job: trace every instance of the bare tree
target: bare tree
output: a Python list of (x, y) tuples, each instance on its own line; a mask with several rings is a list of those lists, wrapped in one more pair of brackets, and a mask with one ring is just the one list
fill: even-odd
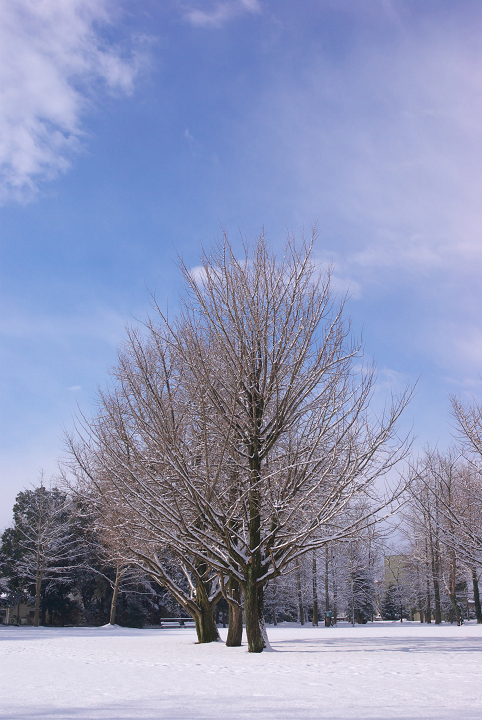
[[(451, 399), (453, 415), (458, 426), (462, 450), (473, 472), (465, 474), (463, 497), (464, 512), (459, 513), (459, 517), (454, 520), (463, 531), (473, 559), (473, 564), (482, 565), (482, 405), (476, 402), (464, 404), (453, 395)], [(474, 579), (477, 585), (475, 572)], [(478, 587), (476, 591), (478, 597)]]
[(440, 623), (440, 594), (439, 581), (443, 583), (458, 623), (462, 623), (462, 612), (457, 596), (467, 585), (467, 573), (471, 577), (478, 621), (482, 620), (478, 587), (478, 568), (481, 564), (482, 536), (480, 529), (482, 514), (482, 487), (480, 475), (473, 463), (463, 459), (458, 448), (454, 447), (443, 453), (428, 449), (416, 468), (412, 491), (413, 498), (409, 520), (413, 535), (424, 540), (418, 543), (418, 555), (428, 554), (431, 560), (435, 594), (435, 620)]
[[(351, 342), (349, 324), (343, 319), (344, 305), (335, 306), (330, 289), (330, 275), (311, 261), (312, 246), (304, 244), (298, 250), (291, 240), (279, 262), (270, 252), (261, 236), (239, 261), (225, 236), (224, 241), (202, 257), (202, 272), (194, 274), (182, 265), (186, 286), (183, 310), (171, 321), (157, 307), (158, 316), (147, 323), (144, 333), (131, 329), (113, 375), (112, 387), (101, 394), (99, 417), (81, 425), (85, 455), (71, 443), (77, 462), (90, 456), (88, 473), (121, 516), (125, 548), (152, 572), (158, 546), (166, 546), (203, 578), (217, 577), (220, 590), (239, 619), (240, 603), (232, 588), (242, 588), (249, 650), (258, 653), (268, 646), (263, 613), (263, 587), (300, 557), (333, 540), (354, 536), (358, 529), (401, 495), (401, 485), (380, 494), (381, 480), (406, 452), (408, 446), (396, 437), (395, 425), (408, 399), (408, 393), (392, 403), (378, 420), (368, 413), (375, 377), (372, 370), (360, 368), (361, 345)], [(343, 512), (355, 497), (363, 498), (369, 508), (366, 515), (347, 522)]]
[[(214, 617), (214, 609), (222, 595), (218, 575), (195, 557), (183, 552), (171, 542), (166, 541), (166, 533), (158, 525), (160, 518), (149, 514), (149, 497), (145, 497), (146, 507), (134, 506), (135, 496), (130, 497), (123, 492), (126, 468), (135, 473), (135, 466), (127, 455), (121, 456), (121, 452), (126, 448), (125, 444), (118, 445), (115, 432), (107, 432), (105, 423), (97, 425), (97, 443), (93, 446), (87, 441), (81, 442), (71, 437), (67, 438), (72, 460), (64, 464), (64, 470), (70, 470), (70, 476), (65, 473), (64, 482), (74, 487), (77, 496), (82, 498), (92, 517), (91, 527), (101, 536), (105, 556), (117, 569), (115, 583), (110, 582), (114, 592), (111, 607), (111, 624), (114, 611), (116, 590), (123, 574), (136, 569), (155, 580), (160, 586), (165, 587), (186, 612), (195, 620), (199, 643), (220, 640)], [(102, 436), (102, 458), (98, 453)]]

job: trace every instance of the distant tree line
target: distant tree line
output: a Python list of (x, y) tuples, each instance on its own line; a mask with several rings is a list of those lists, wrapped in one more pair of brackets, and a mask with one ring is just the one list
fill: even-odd
[[(403, 526), (406, 540), (403, 552), (393, 564), (392, 573), (393, 577), (386, 602), (392, 606), (392, 615), (418, 615), (420, 621), (440, 623), (444, 619), (462, 624), (464, 619), (475, 615), (478, 623), (482, 623), (482, 614), (479, 586), (482, 564), (482, 485), (480, 454), (469, 443), (463, 423), (459, 423), (461, 443), (444, 452), (428, 449), (411, 469), (410, 499), (403, 513)], [(464, 407), (453, 397), (453, 406), (456, 419), (461, 418), (461, 414), (475, 411), (473, 407)]]
[(56, 487), (46, 487), (42, 481), (37, 487), (19, 492), (13, 510), (13, 524), (1, 535), (0, 556), (0, 606), (13, 608), (11, 620), (16, 622), (15, 608), (20, 602), (32, 608), (30, 622), (34, 625), (101, 625), (114, 622), (133, 627), (140, 627), (150, 622), (157, 622), (159, 614), (166, 616), (179, 610), (168, 593), (134, 568), (120, 567), (109, 554), (108, 549), (86, 521), (84, 510), (71, 495)]

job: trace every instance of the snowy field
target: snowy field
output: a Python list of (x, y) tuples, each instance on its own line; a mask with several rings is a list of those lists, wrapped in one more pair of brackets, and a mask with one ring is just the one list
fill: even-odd
[(248, 654), (246, 646), (228, 649), (222, 644), (196, 645), (193, 628), (144, 630), (117, 628), (77, 628), (57, 629), (22, 627), (0, 627), (0, 719), (5, 720), (92, 719), (112, 720), (141, 719), (156, 720), (216, 720), (257, 719), (261, 720), (354, 719), (423, 719), (480, 720), (482, 716), (482, 627), (471, 623), (462, 627), (446, 625), (439, 627), (410, 623), (378, 623), (366, 626), (343, 625), (337, 628), (286, 627), (268, 628), (273, 652), (256, 655)]

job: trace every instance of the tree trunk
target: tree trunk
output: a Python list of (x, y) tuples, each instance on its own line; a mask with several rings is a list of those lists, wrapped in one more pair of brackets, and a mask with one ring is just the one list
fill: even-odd
[(434, 614), (435, 618), (435, 624), (441, 624), (442, 620), (441, 605), (440, 592), (439, 569), (439, 564), (435, 554), (434, 550), (432, 550), (432, 569), (434, 592), (434, 598), (435, 610)]
[(428, 563), (427, 561), (426, 574), (426, 602), (425, 623), (431, 623), (432, 619), (431, 602), (430, 590), (429, 569)]
[(35, 601), (34, 610), (34, 626), (37, 627), (39, 626), (39, 620), (40, 600), (41, 594), (42, 576), (42, 572), (38, 571), (36, 575)]
[(317, 584), (317, 572), (316, 551), (313, 551), (312, 566), (312, 575), (313, 597), (313, 604), (312, 625), (318, 628), (318, 607)]
[(230, 604), (229, 607), (229, 618), (228, 633), (226, 642), (226, 646), (231, 647), (239, 647), (242, 643), (243, 623), (242, 612), (242, 608), (234, 606)]
[[(260, 499), (258, 489), (261, 467), (259, 456), (259, 443), (258, 438), (254, 437), (250, 449), (250, 457), (251, 485), (249, 497), (249, 543), (252, 553), (248, 561), (246, 569), (244, 588), (244, 603), (246, 630), (249, 652), (259, 653), (269, 646), (264, 621), (264, 588), (258, 584), (258, 580), (262, 575), (261, 552), (254, 548), (259, 548), (261, 537)], [(262, 414), (261, 404), (255, 401), (254, 405), (256, 418)]]
[(155, 581), (167, 589), (186, 612), (191, 616), (195, 623), (199, 643), (211, 642), (220, 640), (214, 617), (215, 608), (222, 595), (219, 590), (210, 601), (211, 582), (202, 579), (208, 577), (208, 568), (204, 562), (196, 567), (190, 566), (195, 578), (195, 597), (189, 597), (181, 591), (178, 586), (165, 572), (162, 564), (150, 562), (143, 558), (146, 563), (148, 572)]
[(300, 623), (303, 627), (305, 623), (304, 611), (303, 598), (301, 582), (300, 565), (298, 559), (296, 566), (297, 591), (298, 599), (298, 607)]
[(440, 564), (439, 560), (440, 556), (437, 545), (437, 537), (434, 536), (430, 521), (428, 527), (429, 535), (428, 539), (430, 548), (430, 556), (432, 575), (432, 579), (434, 590), (434, 618), (435, 624), (441, 624), (442, 618), (440, 592)]
[(325, 590), (325, 613), (328, 613), (330, 611), (329, 596), (329, 566), (328, 549), (328, 545), (325, 548), (325, 576), (324, 580)]
[(256, 584), (256, 570), (250, 564), (244, 589), (244, 602), (246, 631), (248, 643), (248, 652), (259, 653), (269, 646), (267, 639), (266, 630), (264, 624), (264, 589)]
[(417, 566), (417, 588), (418, 602), (418, 606), (420, 618), (420, 623), (424, 623), (423, 597), (422, 588), (420, 578), (420, 573), (419, 566)]
[(336, 625), (337, 623), (338, 599), (338, 592), (336, 572), (335, 568), (334, 555), (332, 558), (332, 568), (333, 590), (333, 618), (331, 624)]
[(450, 600), (452, 605), (458, 627), (463, 624), (463, 620), (461, 610), (459, 605), (457, 601), (456, 592), (456, 558), (455, 553), (452, 549), (451, 554), (450, 581), (449, 594)]
[(117, 604), (118, 594), (120, 582), (121, 574), (120, 566), (117, 564), (116, 571), (116, 575), (114, 585), (110, 611), (110, 619), (109, 621), (111, 625), (115, 624)]
[(474, 567), (472, 570), (473, 594), (474, 594), (475, 610), (478, 625), (482, 623), (482, 611), (480, 599), (479, 588), (478, 580), (476, 570)]
[(228, 602), (229, 612), (229, 622), (226, 646), (231, 647), (236, 647), (241, 646), (242, 642), (243, 623), (242, 622), (241, 593), (241, 588), (239, 582), (234, 579), (229, 579), (229, 595), (236, 603)]
[(457, 626), (463, 625), (463, 620), (461, 611), (460, 607), (457, 602), (455, 592), (451, 591), (449, 595)]
[(198, 612), (194, 615), (198, 640), (199, 644), (219, 641), (220, 638), (214, 616), (214, 612), (217, 602), (209, 602), (209, 588), (206, 588), (202, 577), (207, 571), (207, 567), (201, 566), (197, 568), (198, 574), (198, 578), (196, 584), (196, 604), (198, 607)]

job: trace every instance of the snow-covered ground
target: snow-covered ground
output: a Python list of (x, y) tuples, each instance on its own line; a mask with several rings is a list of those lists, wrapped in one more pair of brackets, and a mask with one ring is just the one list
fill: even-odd
[(408, 719), (480, 720), (482, 716), (482, 627), (471, 623), (462, 627), (425, 625), (413, 623), (378, 623), (366, 626), (343, 625), (337, 628), (286, 627), (268, 628), (274, 652), (250, 655), (245, 647), (229, 649), (222, 644), (196, 645), (193, 628), (142, 630), (119, 628), (71, 628), (61, 629), (0, 627), (0, 719), (5, 720), (89, 719), (116, 720), (136, 719), (163, 720), (245, 720)]

